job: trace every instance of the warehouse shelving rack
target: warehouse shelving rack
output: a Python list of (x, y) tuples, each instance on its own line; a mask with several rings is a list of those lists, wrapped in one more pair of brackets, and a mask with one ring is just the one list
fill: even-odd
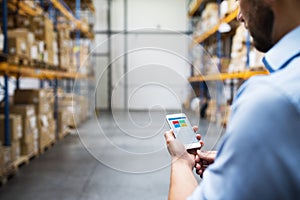
[[(268, 72), (264, 70), (261, 70), (257, 71), (249, 71), (234, 73), (229, 73), (213, 74), (201, 76), (191, 76), (189, 79), (190, 82), (205, 81), (214, 81), (230, 79), (247, 79), (253, 76), (261, 74), (264, 75), (264, 74), (268, 74)], [(191, 48), (198, 44), (203, 42), (209, 38), (210, 37), (217, 33), (219, 28), (222, 23), (228, 23), (236, 19), (236, 18), (238, 14), (239, 8), (236, 8), (236, 9), (223, 18), (219, 20), (219, 22), (214, 26), (199, 36), (193, 38), (193, 41), (189, 48)], [(191, 1), (191, 5), (188, 14), (191, 18), (196, 13), (197, 9), (199, 9), (201, 5), (205, 1), (201, 0), (196, 0), (192, 2)], [(250, 39), (249, 35), (248, 35), (246, 43), (247, 49), (247, 57), (246, 66), (249, 67), (249, 53), (251, 42), (250, 44)], [(218, 43), (221, 42), (219, 39)], [(217, 54), (220, 55), (220, 53)]]
[[(70, 80), (73, 84), (75, 79), (85, 80), (89, 81), (93, 81), (93, 78), (88, 75), (83, 74), (74, 72), (66, 72), (57, 70), (43, 69), (37, 69), (27, 66), (13, 65), (8, 63), (4, 61), (0, 61), (0, 76), (4, 76), (4, 103), (5, 125), (5, 135), (4, 146), (11, 146), (10, 137), (10, 128), (9, 117), (10, 113), (9, 108), (9, 77), (16, 77), (16, 88), (19, 89), (20, 83), (20, 77), (36, 78), (40, 80), (40, 87), (43, 88), (45, 79), (49, 81), (54, 90), (55, 101), (54, 104), (54, 118), (57, 119), (58, 115), (58, 96), (57, 98), (58, 82), (60, 80)], [(8, 8), (14, 10), (18, 10), (18, 14), (25, 15), (35, 16), (43, 14), (43, 8), (38, 6), (32, 7), (25, 1), (11, 0), (13, 1), (2, 0), (2, 9), (3, 19), (2, 23), (4, 40), (3, 52), (4, 58), (8, 53), (7, 21)], [(65, 15), (68, 19), (76, 25), (77, 31), (76, 37), (77, 45), (80, 38), (80, 33), (82, 32), (86, 38), (93, 39), (94, 37), (93, 33), (89, 32), (88, 25), (81, 21), (80, 20), (80, 16), (81, 0), (80, 0), (76, 0), (76, 16), (74, 17), (71, 10), (67, 7), (64, 1), (60, 0), (49, 0), (49, 4), (53, 4), (55, 8)], [(82, 0), (87, 4), (89, 9), (93, 12), (95, 12), (95, 9), (91, 1), (86, 0)], [(79, 48), (77, 48), (77, 62), (78, 68), (80, 64), (79, 55)], [(58, 131), (57, 120), (56, 121), (56, 136), (58, 135)], [(42, 6), (46, 2), (40, 0)]]
[[(254, 71), (249, 70), (249, 56), (251, 44), (250, 39), (250, 34), (248, 33), (246, 40), (247, 55), (246, 66), (247, 70), (239, 72), (231, 73), (206, 74), (194, 76), (193, 71), (188, 79), (192, 86), (199, 88), (200, 94), (199, 93), (200, 98), (204, 96), (205, 91), (207, 91), (207, 84), (214, 82), (218, 85), (215, 86), (219, 89), (223, 87), (219, 85), (226, 81), (230, 81), (230, 95), (233, 99), (234, 87), (234, 80), (244, 80), (248, 79), (253, 76), (258, 75), (265, 75), (269, 73), (268, 71), (261, 67)], [(239, 9), (238, 7), (226, 15), (222, 18), (220, 18), (220, 8), (221, 0), (209, 1), (211, 0), (194, 0), (190, 2), (188, 10), (188, 17), (192, 18), (201, 14), (205, 7), (205, 4), (211, 2), (217, 2), (219, 6), (218, 10), (219, 20), (216, 25), (200, 35), (193, 38), (193, 42), (190, 44), (189, 48), (190, 50), (198, 44), (202, 44), (206, 42), (212, 37), (216, 37), (217, 45), (217, 55), (219, 62), (217, 63), (219, 71), (221, 71), (221, 59), (222, 55), (221, 49), (222, 37), (219, 31), (219, 27), (224, 23), (228, 24), (234, 22), (238, 15)], [(221, 96), (220, 92), (216, 92), (216, 97)], [(217, 112), (220, 112), (219, 106), (217, 106)]]

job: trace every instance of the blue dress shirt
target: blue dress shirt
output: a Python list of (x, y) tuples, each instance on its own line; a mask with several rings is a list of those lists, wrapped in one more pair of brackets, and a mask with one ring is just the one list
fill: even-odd
[(188, 200), (211, 199), (245, 200), (250, 199), (300, 199), (300, 25), (286, 35), (271, 49), (266, 54), (263, 60), (264, 63), (271, 73), (270, 75), (253, 77), (244, 83), (240, 88), (236, 96), (232, 106), (232, 112), (227, 130), (221, 143), (218, 152), (215, 162), (206, 169), (203, 180)]

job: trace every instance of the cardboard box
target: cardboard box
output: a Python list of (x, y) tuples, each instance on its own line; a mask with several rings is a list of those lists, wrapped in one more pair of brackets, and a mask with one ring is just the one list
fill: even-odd
[(8, 38), (8, 42), (9, 54), (12, 55), (23, 56), (27, 58), (28, 58), (30, 54), (29, 53), (27, 46), (27, 42), (26, 42), (25, 38), (18, 37), (16, 38)]
[(30, 26), (30, 31), (32, 31), (35, 35), (36, 39), (40, 40), (45, 41), (49, 38), (46, 37), (51, 37), (51, 34), (49, 33), (53, 32), (54, 28), (53, 23), (48, 17), (49, 16), (43, 15), (45, 16), (37, 16), (32, 18)]
[[(18, 140), (22, 138), (22, 120), (21, 115), (18, 115), (10, 114), (10, 134), (10, 139), (13, 140)], [(0, 140), (4, 141), (5, 123), (5, 117), (2, 113), (0, 116), (0, 128), (1, 126), (0, 135)]]
[(10, 147), (2, 146), (2, 149), (1, 147), (3, 154), (3, 161), (2, 161), (4, 166), (8, 165), (12, 162), (11, 157), (11, 149)]
[(9, 54), (14, 55), (23, 56), (27, 58), (30, 58), (31, 56), (31, 47), (34, 43), (35, 42), (35, 38), (33, 34), (26, 29), (22, 28), (18, 28), (20, 29), (8, 30), (7, 36), (8, 34), (8, 42)]
[(11, 160), (14, 161), (20, 158), (21, 154), (21, 150), (20, 141), (18, 140), (14, 140), (16, 141), (12, 141), (11, 144), (10, 149), (11, 147)]
[(68, 132), (69, 130), (68, 126), (69, 122), (69, 118), (70, 116), (69, 112), (65, 111), (66, 110), (62, 110), (58, 112), (58, 135), (60, 139), (64, 137)]
[(44, 98), (45, 94), (43, 89), (24, 89), (20, 90), (15, 90), (15, 94), (14, 103), (17, 104), (37, 104), (44, 100)]
[[(25, 142), (21, 142), (21, 154), (24, 155), (29, 155), (37, 152), (35, 141), (37, 141), (34, 138), (34, 134), (28, 134), (28, 140)], [(37, 132), (36, 130), (35, 132)]]
[[(34, 107), (33, 105), (13, 105), (15, 106), (10, 106), (10, 112), (13, 114), (21, 115), (22, 121), (22, 135), (21, 142), (25, 143), (32, 142), (31, 139), (32, 141), (33, 136), (37, 138), (38, 134), (37, 129), (37, 125), (35, 112)], [(0, 111), (0, 113), (3, 113), (5, 109), (1, 108)]]
[(39, 137), (38, 139), (40, 151), (42, 152), (46, 146), (47, 146), (53, 142), (55, 141), (55, 123), (53, 123), (54, 121), (53, 116), (48, 117), (47, 115), (42, 115), (38, 116), (39, 120), (38, 119)]
[(35, 112), (37, 115), (42, 114), (48, 113), (49, 112), (53, 112), (52, 109), (52, 107), (50, 103), (47, 98), (49, 97), (47, 96), (46, 95), (46, 91), (42, 89), (27, 89), (23, 90), (16, 90), (15, 93), (14, 103), (17, 104), (34, 104), (35, 106)]
[[(34, 106), (32, 105), (12, 105), (14, 106), (10, 106), (10, 112), (14, 114), (21, 115), (23, 120), (23, 117), (29, 117), (35, 115), (35, 113)], [(1, 108), (1, 113), (3, 113), (4, 108)]]

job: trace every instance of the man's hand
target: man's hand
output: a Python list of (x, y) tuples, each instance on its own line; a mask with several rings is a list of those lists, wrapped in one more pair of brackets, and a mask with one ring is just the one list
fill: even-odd
[[(183, 161), (187, 164), (188, 164), (191, 169), (195, 166), (196, 162), (195, 164), (196, 157), (195, 159), (196, 151), (197, 150), (189, 150), (187, 153), (187, 151), (182, 143), (178, 140), (176, 140), (174, 134), (172, 130), (165, 132), (165, 137), (168, 149), (169, 152), (172, 157), (172, 161)], [(201, 144), (201, 148), (204, 144), (201, 140), (201, 136), (200, 134), (196, 134), (195, 136), (199, 141)], [(195, 126), (193, 128), (194, 132), (197, 132), (198, 128), (199, 127)]]
[(200, 175), (201, 179), (202, 177), (204, 172), (207, 167), (214, 162), (217, 152), (215, 151), (203, 151), (197, 150), (195, 158), (195, 163), (196, 163), (195, 167), (196, 169), (196, 173)]
[[(192, 170), (195, 165), (196, 156), (196, 151), (192, 152), (193, 153), (188, 153), (184, 146), (179, 140), (175, 139), (174, 134), (172, 130), (165, 132), (165, 137), (169, 153), (172, 157), (171, 172), (170, 187), (168, 200), (181, 200), (185, 199), (193, 193), (198, 184), (196, 180)], [(200, 141), (201, 135), (195, 135)], [(194, 127), (195, 133), (198, 127)]]
[(175, 139), (174, 134), (172, 130), (168, 131), (164, 134), (166, 142), (168, 149), (168, 150), (172, 158), (172, 162), (182, 162), (188, 165), (191, 170), (195, 165), (195, 155), (191, 154), (189, 154), (186, 150), (184, 146), (180, 141)]

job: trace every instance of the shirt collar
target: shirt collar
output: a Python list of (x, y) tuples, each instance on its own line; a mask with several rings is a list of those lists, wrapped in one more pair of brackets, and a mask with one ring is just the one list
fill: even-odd
[(266, 53), (264, 59), (263, 57), (263, 62), (268, 70), (272, 73), (272, 72), (276, 71), (285, 66), (284, 66), (291, 58), (297, 54), (299, 54), (300, 48), (299, 43), (300, 45), (300, 36), (299, 38), (300, 32), (300, 26), (297, 27), (287, 34)]

